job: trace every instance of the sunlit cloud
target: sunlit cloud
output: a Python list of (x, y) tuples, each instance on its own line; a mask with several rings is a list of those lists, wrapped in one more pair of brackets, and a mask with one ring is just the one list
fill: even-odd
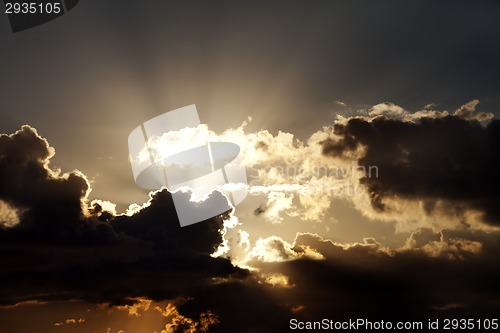
[[(205, 125), (166, 133), (160, 137), (151, 138), (147, 148), (161, 156), (165, 147), (177, 147), (180, 151), (189, 146), (206, 144), (206, 138), (213, 142), (221, 141), (234, 142), (240, 147), (243, 160), (248, 172), (248, 184), (238, 183), (229, 183), (213, 189), (223, 191), (246, 190), (252, 196), (261, 198), (261, 204), (254, 208), (257, 216), (271, 223), (279, 223), (289, 217), (297, 217), (306, 221), (323, 222), (332, 202), (338, 199), (347, 200), (364, 216), (370, 219), (395, 223), (396, 232), (411, 232), (423, 227), (430, 227), (435, 230), (456, 227), (457, 223), (453, 208), (445, 201), (435, 200), (433, 214), (429, 214), (424, 201), (388, 196), (381, 199), (389, 209), (382, 212), (373, 207), (373, 194), (361, 180), (366, 178), (378, 179), (380, 172), (386, 172), (381, 165), (363, 165), (360, 161), (366, 152), (364, 146), (348, 151), (344, 151), (342, 155), (324, 154), (325, 142), (336, 142), (342, 138), (333, 130), (339, 125), (345, 126), (350, 119), (361, 119), (370, 123), (380, 117), (408, 123), (418, 123), (424, 119), (442, 119), (451, 115), (447, 110), (434, 110), (435, 105), (428, 105), (421, 110), (411, 112), (393, 103), (385, 102), (374, 105), (370, 108), (358, 110), (359, 116), (351, 117), (338, 116), (332, 127), (325, 127), (314, 133), (305, 141), (297, 139), (292, 133), (280, 132), (274, 135), (265, 130), (251, 133), (246, 131), (247, 121), (237, 128), (227, 130), (219, 134), (209, 130)], [(477, 120), (485, 124), (492, 119), (493, 114), (476, 111), (479, 101), (475, 100), (465, 104), (453, 113), (454, 116), (468, 120)], [(466, 208), (463, 213), (470, 226), (485, 228), (477, 211)], [(138, 206), (130, 207), (128, 214), (138, 210)], [(237, 207), (234, 215), (238, 215)]]
[(59, 326), (70, 325), (81, 324), (85, 322), (86, 320), (83, 318), (75, 319), (71, 318), (63, 321), (54, 323), (54, 326)]
[(190, 318), (184, 316), (180, 314), (177, 308), (174, 304), (170, 303), (164, 308), (156, 307), (155, 309), (160, 312), (162, 316), (166, 317), (170, 322), (165, 325), (165, 329), (160, 332), (163, 333), (172, 333), (180, 331), (188, 333), (203, 332), (210, 332), (210, 327), (215, 326), (220, 322), (218, 318), (215, 314), (210, 311), (205, 312), (201, 313), (198, 320), (194, 320)]
[(150, 306), (151, 306), (152, 300), (147, 299), (139, 297), (135, 298), (131, 298), (130, 301), (133, 303), (130, 305), (124, 305), (116, 306), (115, 308), (119, 310), (126, 311), (127, 311), (129, 316), (134, 316), (139, 317), (141, 314), (141, 312), (145, 312), (149, 310)]
[[(448, 263), (475, 263), (495, 245), (497, 226), (484, 223), (484, 206), (465, 200), (453, 203), (446, 194), (428, 198), (425, 187), (413, 197), (396, 186), (394, 192), (386, 171), (394, 160), (403, 168), (410, 164), (414, 147), (411, 143), (392, 159), (390, 145), (373, 146), (373, 141), (359, 140), (359, 132), (349, 126), (365, 126), (368, 133), (374, 127), (382, 134), (388, 121), (393, 126), (419, 126), (423, 123), (457, 121), (466, 128), (472, 128), (480, 134), (487, 130), (489, 115), (476, 117), (476, 101), (467, 104), (451, 115), (447, 111), (423, 110), (412, 113), (395, 104), (381, 103), (355, 117), (339, 117), (332, 126), (325, 127), (314, 133), (306, 140), (299, 140), (292, 133), (260, 131), (247, 134), (245, 125), (217, 134), (202, 126), (188, 133), (194, 141), (201, 131), (215, 141), (235, 142), (240, 146), (248, 173), (248, 183), (229, 183), (213, 189), (210, 195), (193, 199), (188, 188), (178, 189), (192, 199), (193, 206), (207, 204), (215, 195), (228, 203), (228, 211), (187, 231), (179, 231), (170, 192), (165, 188), (150, 192), (148, 202), (131, 204), (125, 213), (120, 214), (112, 202), (97, 199), (89, 202), (90, 183), (80, 171), (66, 172), (50, 168), (49, 161), (53, 153), (46, 141), (30, 128), (25, 128), (14, 136), (3, 136), (3, 140), (25, 136), (40, 148), (39, 158), (31, 163), (38, 167), (37, 182), (58, 190), (52, 193), (55, 204), (38, 195), (25, 203), (21, 197), (0, 197), (0, 211), (5, 227), (0, 230), (4, 236), (31, 217), (30, 210), (37, 209), (48, 218), (61, 210), (64, 224), (41, 229), (41, 239), (62, 232), (63, 237), (55, 238), (63, 244), (92, 240), (106, 251), (82, 248), (75, 251), (62, 251), (54, 253), (37, 243), (38, 256), (50, 254), (54, 263), (62, 263), (61, 272), (68, 272), (67, 262), (80, 262), (83, 257), (94, 259), (86, 262), (91, 270), (110, 262), (123, 271), (106, 271), (104, 277), (108, 285), (98, 287), (96, 299), (102, 298), (106, 308), (131, 318), (144, 317), (154, 309), (168, 320), (162, 332), (184, 331), (189, 332), (208, 330), (221, 322), (225, 309), (205, 307), (198, 313), (183, 312), (184, 307), (174, 302), (166, 307), (158, 306), (151, 299), (197, 295), (188, 302), (196, 302), (205, 295), (198, 290), (222, 290), (245, 286), (273, 293), (300, 291), (304, 276), (293, 269), (302, 265), (329, 270), (337, 263), (344, 269), (352, 267), (372, 273), (381, 262), (391, 275), (401, 259)], [(347, 202), (365, 218), (393, 225), (395, 233), (402, 233), (403, 246), (386, 246), (387, 239), (362, 235), (358, 241), (334, 241), (323, 234), (335, 213), (330, 210), (335, 200)], [(227, 190), (248, 190), (250, 204), (244, 210), (233, 206), (225, 195)], [(151, 148), (162, 155), (161, 146), (178, 144), (181, 133), (172, 133), (150, 141)], [(298, 221), (311, 230), (320, 225), (317, 233), (293, 232), (302, 226), (295, 223), (295, 230), (289, 232), (296, 239), (282, 237), (280, 233), (291, 225), (291, 221)], [(134, 278), (128, 279), (123, 270), (130, 270), (152, 281), (136, 291)], [(298, 301), (285, 304), (286, 311), (294, 313), (307, 312), (310, 304)], [(57, 326), (77, 325), (88, 317), (56, 318), (52, 323)], [(77, 299), (88, 292), (87, 287), (75, 284), (72, 296), (55, 293), (61, 298)], [(266, 224), (272, 232), (258, 234), (251, 224), (255, 220)], [(24, 299), (51, 300), (52, 295), (42, 295), (34, 288)], [(118, 278), (124, 286), (114, 295), (106, 295), (107, 288), (113, 288)], [(25, 172), (19, 160), (13, 159), (14, 170)], [(426, 182), (425, 176), (417, 183), (411, 183), (410, 192)], [(70, 205), (59, 205), (61, 198), (66, 198), (71, 194)], [(183, 271), (184, 260), (198, 268)], [(421, 175), (412, 174), (402, 180), (413, 181)], [(45, 267), (29, 266), (37, 272), (44, 272)], [(428, 308), (446, 306), (439, 303), (431, 303)], [(53, 219), (45, 218), (36, 223), (46, 223)], [(389, 176), (397, 176), (397, 168)], [(172, 265), (178, 265), (174, 275)], [(192, 236), (197, 241), (189, 243)]]
[(290, 283), (289, 278), (284, 274), (276, 273), (273, 273), (265, 275), (265, 283), (272, 285), (273, 287), (288, 288), (292, 288), (295, 286), (294, 285)]
[(1, 200), (0, 201), (0, 225), (6, 227), (11, 227), (19, 223), (19, 209), (13, 207), (7, 203)]

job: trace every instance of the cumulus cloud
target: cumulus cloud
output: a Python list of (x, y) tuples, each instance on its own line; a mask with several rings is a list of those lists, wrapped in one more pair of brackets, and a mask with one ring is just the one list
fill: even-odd
[(71, 318), (69, 319), (64, 320), (66, 321), (58, 322), (54, 323), (54, 326), (58, 326), (69, 325), (81, 324), (85, 322), (85, 319), (83, 318), (75, 319)]
[[(224, 189), (229, 189), (240, 186), (247, 189), (251, 195), (263, 197), (262, 206), (255, 211), (262, 217), (274, 224), (282, 221), (284, 213), (299, 215), (305, 219), (319, 220), (327, 208), (323, 206), (311, 207), (306, 197), (318, 191), (315, 182), (319, 178), (328, 181), (323, 169), (325, 157), (321, 155), (318, 141), (326, 135), (320, 131), (312, 135), (308, 142), (299, 141), (292, 133), (278, 132), (275, 136), (266, 130), (253, 133), (245, 133), (246, 121), (239, 128), (227, 130), (219, 134), (209, 130), (204, 124), (194, 128), (187, 128), (177, 131), (168, 132), (159, 137), (149, 137), (147, 148), (137, 155), (129, 158), (141, 160), (149, 157), (150, 152), (154, 159), (166, 155), (165, 147), (175, 147), (175, 151), (169, 149), (168, 154), (190, 147), (204, 144), (207, 139), (212, 142), (230, 142), (238, 144), (241, 150), (241, 156), (248, 171), (248, 184), (227, 184)], [(301, 201), (292, 205), (293, 198), (297, 198)]]
[[(56, 152), (32, 127), (24, 126), (19, 132), (0, 136), (0, 170), (2, 211), (15, 211), (18, 221), (1, 224), (0, 230), (0, 264), (3, 268), (0, 303), (6, 309), (22, 307), (22, 304), (80, 300), (128, 311), (131, 316), (137, 316), (147, 310), (153, 300), (168, 300), (183, 297), (190, 300), (179, 308), (177, 327), (165, 327), (166, 332), (180, 329), (182, 322), (196, 330), (218, 324), (219, 317), (221, 331), (233, 332), (243, 325), (251, 325), (253, 320), (248, 315), (247, 305), (254, 304), (253, 315), (263, 323), (260, 332), (271, 332), (276, 325), (268, 325), (267, 317), (269, 313), (277, 313), (281, 319), (286, 317), (288, 310), (270, 299), (261, 289), (259, 282), (253, 279), (249, 271), (234, 266), (229, 259), (211, 255), (224, 243), (225, 222), (236, 223), (230, 212), (184, 228), (180, 228), (170, 192), (166, 189), (151, 192), (149, 201), (142, 206), (138, 205), (129, 214), (117, 215), (113, 203), (99, 200), (88, 203), (89, 184), (84, 175), (77, 171), (65, 173), (50, 168), (50, 160)], [(198, 205), (219, 203), (227, 199), (216, 190), (204, 203), (191, 203)], [(224, 297), (217, 302), (211, 300), (231, 293), (241, 305), (236, 307)], [(55, 323), (63, 325), (74, 324), (71, 320)], [(9, 214), (3, 213), (2, 220), (12, 219)], [(191, 195), (185, 192), (185, 199), (188, 203)], [(259, 302), (268, 302), (268, 307), (262, 307)]]
[(392, 103), (381, 103), (372, 107), (369, 113), (369, 117), (370, 116), (386, 115), (394, 117), (400, 117), (405, 116), (409, 113), (401, 107)]
[(19, 211), (10, 205), (5, 202), (1, 200), (0, 201), (0, 224), (4, 227), (10, 227), (15, 225), (19, 223)]
[(165, 329), (160, 332), (165, 333), (184, 332), (188, 333), (205, 332), (210, 332), (211, 327), (220, 323), (218, 317), (213, 313), (209, 311), (201, 313), (198, 320), (194, 320), (190, 318), (186, 317), (179, 313), (178, 309), (177, 309), (173, 303), (169, 303), (165, 309), (159, 308), (161, 307), (156, 307), (156, 310), (161, 313), (161, 315), (169, 319), (169, 323), (165, 325)]
[(423, 208), (428, 215), (435, 212), (438, 207), (452, 215), (466, 217), (468, 213), (480, 212), (483, 221), (492, 225), (500, 225), (500, 213), (497, 203), (500, 198), (500, 192), (495, 184), (499, 182), (497, 170), (500, 166), (500, 122), (496, 119), (484, 124), (477, 120), (489, 119), (487, 115), (474, 113), (478, 101), (473, 101), (463, 106), (453, 115), (435, 117), (427, 116), (409, 120), (379, 116), (370, 119), (357, 117), (334, 125), (334, 132), (337, 137), (328, 139), (323, 142), (323, 153), (328, 156), (340, 156), (356, 151), (359, 165), (373, 165), (378, 167), (379, 177), (361, 177), (360, 182), (366, 189), (369, 194), (372, 207), (379, 212), (390, 212), (395, 210), (398, 199), (423, 203)]
[(487, 123), (493, 119), (494, 115), (491, 113), (476, 112), (476, 108), (480, 101), (476, 99), (468, 102), (455, 111), (454, 115), (463, 119), (470, 120), (475, 120), (483, 123)]
[(135, 303), (129, 304), (116, 306), (115, 308), (119, 310), (123, 310), (128, 312), (129, 316), (134, 316), (138, 317), (140, 316), (142, 312), (144, 312), (148, 311), (150, 307), (152, 302), (150, 299), (146, 299), (141, 297), (137, 297), (130, 300)]
[[(498, 120), (485, 123), (458, 114), (430, 113), (410, 116), (392, 104), (377, 107), (377, 115), (340, 119), (331, 127), (325, 127), (303, 142), (286, 133), (245, 133), (242, 128), (225, 132), (220, 137), (239, 144), (258, 182), (249, 185), (250, 194), (263, 196), (263, 202), (255, 208), (256, 218), (264, 217), (275, 222), (288, 216), (299, 217), (309, 221), (320, 220), (335, 198), (351, 199), (357, 209), (382, 216), (407, 216), (418, 210), (435, 219), (454, 214), (456, 227), (435, 230), (429, 220), (422, 219), (401, 248), (389, 248), (373, 237), (366, 237), (360, 242), (338, 243), (314, 234), (299, 233), (292, 243), (273, 235), (253, 240), (248, 232), (238, 229), (236, 246), (243, 248), (241, 256), (233, 260), (222, 255), (232, 246), (224, 236), (225, 226), (240, 224), (233, 211), (183, 229), (179, 226), (170, 192), (165, 189), (152, 192), (148, 203), (131, 206), (127, 214), (117, 215), (115, 204), (102, 200), (88, 201), (90, 186), (85, 176), (77, 171), (66, 173), (51, 168), (50, 161), (55, 151), (33, 128), (26, 126), (16, 133), (0, 136), (0, 179), (5, 186), (0, 189), (0, 264), (3, 268), (0, 303), (6, 311), (31, 302), (82, 300), (123, 310), (133, 318), (148, 312), (154, 301), (169, 300), (171, 306), (157, 310), (169, 320), (164, 332), (216, 330), (223, 332), (284, 332), (292, 315), (305, 320), (324, 318), (346, 319), (362, 311), (368, 318), (381, 319), (388, 313), (395, 317), (425, 318), (437, 315), (486, 315), (498, 313), (500, 268), (497, 259), (499, 232), (469, 226), (469, 214), (479, 214), (483, 220), (493, 226), (498, 225), (497, 212), (492, 204), (498, 197), (495, 174), (498, 164)], [(226, 199), (216, 190), (206, 204)], [(377, 173), (369, 178), (363, 166), (377, 166)], [(360, 192), (348, 193), (348, 186), (358, 184)], [(62, 325), (79, 326), (57, 320)], [(287, 227), (283, 222), (272, 227)]]
[(425, 248), (434, 241), (425, 239), (433, 232), (429, 231), (427, 235), (414, 235), (421, 243), (418, 248), (393, 250), (388, 249), (373, 239), (365, 239), (362, 243), (341, 244), (330, 241), (313, 234), (299, 234), (294, 243), (294, 248), (308, 247), (316, 249), (324, 258), (319, 260), (305, 257), (276, 263), (262, 262), (255, 263), (259, 270), (266, 274), (284, 274), (292, 288), (287, 290), (289, 304), (297, 317), (303, 320), (317, 320), (317, 318), (332, 317), (339, 320), (352, 318), (353, 314), (363, 312), (363, 317), (378, 320), (382, 318), (408, 318), (425, 320), (430, 316), (434, 317), (459, 316), (486, 317), (498, 311), (498, 300), (500, 296), (500, 289), (496, 282), (500, 273), (497, 261), (494, 257), (499, 245), (492, 239), (498, 239), (498, 233), (494, 236), (479, 232), (473, 236), (467, 235), (478, 242), (485, 242), (488, 246), (479, 251), (471, 248), (451, 249), (455, 254), (457, 250), (464, 256), (450, 259), (448, 251), (459, 243), (471, 245), (472, 239), (467, 240), (456, 234), (436, 235), (442, 244), (439, 256)]
[[(24, 126), (13, 135), (0, 135), (0, 181), (2, 185), (0, 189), (0, 200), (16, 210), (21, 216), (19, 229), (28, 228), (37, 229), (37, 233), (62, 238), (66, 232), (75, 231), (79, 228), (78, 221), (82, 218), (84, 201), (89, 191), (89, 184), (86, 178), (78, 171), (62, 174), (57, 170), (51, 170), (47, 166), (55, 151), (49, 145), (47, 141), (39, 136), (35, 129), (28, 126)], [(71, 220), (75, 223), (64, 223)]]
[(413, 113), (391, 102), (380, 103), (354, 117), (339, 117), (331, 127), (325, 127), (314, 133), (305, 141), (298, 140), (292, 133), (279, 132), (274, 135), (265, 130), (253, 133), (245, 133), (246, 123), (236, 129), (227, 130), (221, 134), (208, 133), (213, 139), (237, 143), (241, 148), (242, 155), (249, 172), (249, 194), (256, 196), (264, 196), (260, 205), (255, 208), (255, 214), (275, 224), (288, 215), (311, 221), (323, 221), (333, 199), (346, 199), (352, 202), (363, 215), (378, 219), (392, 220), (396, 217), (402, 217), (397, 227), (398, 231), (415, 230), (423, 226), (450, 227), (449, 217), (453, 216), (451, 223), (456, 223), (457, 218), (474, 225), (480, 219), (494, 226), (498, 217), (494, 203), (499, 194), (489, 193), (493, 190), (494, 170), (498, 163), (498, 122), (491, 113), (477, 111), (478, 100), (474, 100), (463, 105), (452, 114), (445, 110), (435, 110), (430, 105)]
[[(252, 208), (256, 216), (272, 223), (281, 223), (285, 218), (294, 217), (308, 221), (324, 221), (333, 201), (339, 199), (350, 201), (361, 214), (371, 219), (396, 221), (396, 232), (411, 232), (423, 227), (431, 227), (436, 230), (466, 224), (481, 228), (496, 225), (497, 215), (495, 202), (497, 198), (492, 185), (495, 179), (494, 170), (498, 163), (496, 129), (498, 121), (491, 118), (492, 114), (477, 111), (478, 100), (474, 100), (465, 104), (453, 113), (443, 110), (435, 110), (433, 104), (415, 112), (411, 112), (393, 103), (385, 102), (358, 112), (358, 116), (350, 117), (339, 116), (332, 126), (323, 128), (314, 133), (306, 140), (299, 140), (291, 133), (280, 132), (273, 134), (265, 130), (252, 133), (246, 132), (246, 124), (219, 134), (209, 131), (205, 125), (192, 130), (196, 133), (200, 131), (211, 140), (233, 142), (239, 145), (248, 173), (248, 184), (231, 184), (227, 186), (246, 188), (251, 196), (259, 198), (260, 202)], [(162, 147), (164, 143), (179, 139), (171, 133), (154, 139), (150, 146)], [(188, 138), (197, 138), (189, 132)], [(488, 226), (479, 222), (486, 221)]]
[(322, 255), (315, 251), (307, 247), (298, 249), (296, 249), (290, 244), (279, 237), (275, 236), (271, 236), (264, 239), (260, 238), (257, 240), (255, 245), (251, 251), (247, 255), (247, 261), (274, 262), (281, 262), (293, 260), (304, 257), (307, 257), (317, 259), (323, 259)]
[[(206, 278), (246, 273), (231, 264), (229, 260), (209, 256), (222, 243), (223, 216), (216, 217), (205, 223), (200, 223), (183, 229), (179, 226), (171, 196), (167, 190), (152, 193), (148, 204), (131, 216), (116, 215), (113, 203), (95, 200), (89, 206), (87, 196), (90, 189), (87, 179), (78, 171), (63, 174), (50, 168), (50, 159), (55, 153), (53, 148), (29, 126), (24, 126), (21, 130), (11, 135), (1, 135), (0, 140), (0, 171), (2, 211), (17, 209), (19, 222), (0, 227), (1, 251), (10, 253), (8, 257), (1, 256), (2, 267), (11, 267), (3, 273), (1, 304), (13, 304), (34, 298), (40, 300), (69, 299), (73, 298), (127, 305), (139, 302), (132, 297), (147, 296), (151, 298), (172, 296), (184, 289), (203, 283)], [(222, 195), (217, 191), (208, 200), (222, 200)], [(136, 281), (145, 278), (150, 284), (136, 285)], [(164, 287), (154, 287), (159, 281)], [(32, 277), (36, 283), (29, 282)]]

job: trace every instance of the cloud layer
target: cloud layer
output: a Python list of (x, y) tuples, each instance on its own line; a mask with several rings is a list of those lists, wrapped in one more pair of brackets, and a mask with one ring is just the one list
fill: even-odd
[[(238, 224), (238, 210), (185, 228), (179, 226), (171, 196), (166, 189), (150, 193), (150, 201), (141, 206), (136, 205), (126, 214), (117, 215), (111, 202), (87, 199), (91, 188), (85, 176), (77, 171), (66, 173), (51, 168), (50, 160), (56, 152), (32, 127), (25, 126), (12, 135), (0, 135), (0, 263), (3, 267), (0, 302), (4, 311), (35, 302), (73, 301), (78, 300), (132, 311), (134, 317), (149, 309), (151, 302), (169, 301), (168, 307), (155, 310), (168, 320), (164, 331), (188, 330), (199, 331), (217, 329), (223, 332), (273, 332), (287, 330), (289, 319), (318, 320), (324, 317), (340, 320), (362, 316), (374, 319), (419, 319), (438, 316), (463, 315), (485, 317), (498, 313), (500, 301), (498, 250), (498, 211), (493, 203), (498, 200), (497, 180), (499, 133), (499, 122), (473, 112), (477, 103), (469, 103), (453, 114), (424, 110), (417, 115), (391, 104), (378, 105), (356, 117), (339, 119), (332, 127), (319, 130), (306, 142), (300, 142), (290, 134), (244, 133), (242, 128), (228, 131), (219, 137), (241, 145), (246, 158), (255, 153), (249, 168), (268, 164), (257, 173), (259, 184), (250, 184), (250, 195), (264, 195), (266, 200), (251, 210), (251, 218), (264, 220), (274, 228), (287, 228), (288, 218), (299, 218), (308, 222), (321, 220), (333, 200), (339, 198), (352, 200), (353, 206), (370, 216), (405, 216), (411, 213), (396, 210), (401, 202), (417, 203), (428, 216), (438, 219), (447, 214), (454, 216), (452, 227), (437, 230), (425, 220), (409, 234), (404, 246), (391, 249), (370, 236), (360, 242), (338, 243), (314, 233), (299, 233), (291, 243), (276, 235), (256, 239), (245, 230), (249, 222)], [(322, 172), (318, 174), (305, 167), (314, 163), (337, 163), (350, 170), (350, 174)], [(359, 184), (361, 192), (354, 195), (324, 190), (325, 186), (343, 186), (347, 183)], [(468, 224), (467, 211), (477, 211), (488, 229)], [(378, 165), (377, 178), (352, 171), (363, 165)], [(236, 224), (237, 242), (225, 240), (224, 231), (229, 223)], [(214, 204), (226, 198), (214, 191), (204, 204)], [(287, 162), (300, 166), (287, 173), (279, 172)], [(213, 255), (221, 246), (229, 250), (228, 255)], [(59, 319), (60, 328), (76, 326)]]
[[(391, 211), (391, 201), (399, 199), (422, 202), (427, 213), (432, 214), (435, 208), (440, 205), (444, 206), (456, 216), (464, 215), (466, 211), (479, 211), (484, 222), (494, 225), (500, 225), (500, 211), (498, 205), (500, 198), (500, 190), (497, 185), (500, 180), (497, 170), (500, 169), (500, 120), (490, 120), (488, 114), (474, 112), (478, 101), (472, 101), (457, 110), (454, 115), (429, 113), (424, 117), (409, 115), (401, 108), (393, 105), (379, 105), (369, 113), (375, 118), (356, 117), (334, 125), (334, 134), (339, 137), (323, 141), (323, 154), (330, 156), (341, 156), (349, 152), (359, 151), (358, 165), (378, 166), (378, 177), (361, 177), (360, 182), (367, 188), (373, 208), (378, 212)], [(395, 119), (389, 116), (395, 113), (399, 116)], [(487, 120), (486, 125), (479, 122)]]
[[(214, 280), (223, 279), (245, 281), (249, 275), (248, 271), (235, 267), (228, 259), (209, 256), (222, 242), (223, 216), (216, 217), (208, 221), (183, 228), (179, 226), (171, 196), (167, 190), (153, 192), (148, 203), (131, 216), (123, 215), (117, 216), (103, 208), (104, 204), (97, 202), (87, 204), (88, 182), (84, 176), (76, 171), (65, 174), (49, 169), (50, 158), (54, 155), (54, 149), (29, 126), (24, 126), (21, 130), (11, 135), (1, 135), (0, 140), (0, 171), (2, 187), (0, 197), (3, 210), (10, 210), (5, 216), (15, 215), (18, 223), (2, 224), (0, 231), (0, 264), (3, 268), (0, 304), (12, 305), (32, 300), (43, 301), (59, 301), (82, 300), (99, 304), (124, 305), (136, 303), (139, 296), (154, 300), (174, 299), (180, 297), (193, 297), (212, 288), (219, 289), (223, 287)], [(215, 191), (206, 202), (225, 199)], [(186, 193), (187, 202), (190, 196)]]

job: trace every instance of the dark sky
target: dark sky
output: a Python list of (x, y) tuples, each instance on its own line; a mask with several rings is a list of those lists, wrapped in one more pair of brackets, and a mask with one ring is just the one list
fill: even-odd
[[(500, 106), (499, 88), (500, 8), (496, 1), (309, 1), (254, 1), (245, 3), (228, 1), (188, 2), (150, 1), (98, 1), (84, 0), (69, 14), (37, 28), (12, 35), (5, 14), (0, 17), (0, 40), (2, 131), (11, 132), (26, 123), (35, 126), (59, 151), (55, 163), (66, 169), (78, 168), (91, 177), (113, 175), (106, 182), (106, 189), (96, 184), (93, 194), (121, 203), (142, 199), (134, 190), (124, 158), (127, 154), (126, 137), (137, 124), (156, 115), (184, 105), (197, 104), (202, 120), (216, 131), (238, 126), (248, 115), (254, 118), (250, 128), (288, 131), (304, 139), (323, 125), (331, 123), (335, 114), (343, 111), (335, 101), (341, 101), (353, 109), (388, 101), (415, 112), (428, 103), (435, 103), (440, 110), (452, 110), (472, 99), (480, 99), (480, 111), (497, 112)], [(109, 187), (124, 188), (125, 197), (119, 199), (109, 191)]]
[[(361, 314), (374, 319), (420, 319), (469, 315), (475, 318), (497, 316), (500, 302), (498, 249), (500, 242), (498, 201), (499, 131), (500, 99), (500, 1), (166, 1), (82, 0), (71, 12), (46, 24), (13, 35), (6, 15), (0, 14), (0, 277), (0, 333), (38, 332), (166, 332), (170, 322), (177, 333), (204, 322), (225, 332), (282, 332), (291, 317), (307, 320), (355, 318)], [(233, 138), (246, 154), (247, 172), (265, 185), (232, 213), (180, 229), (168, 190), (150, 194), (135, 185), (129, 161), (127, 139), (134, 127), (162, 113), (195, 103), (202, 122), (217, 133), (236, 128), (252, 117), (243, 134), (234, 129)], [(321, 167), (372, 165), (379, 167), (380, 177), (351, 179), (363, 192), (351, 195), (314, 192), (320, 184), (342, 185), (342, 179), (295, 173), (282, 178), (275, 172), (284, 166), (301, 166), (306, 162)], [(231, 215), (241, 223), (224, 237), (217, 231)], [(134, 214), (120, 215), (131, 204), (149, 201), (149, 205)], [(210, 254), (228, 239), (229, 255), (213, 258)], [(117, 213), (91, 200), (97, 198), (117, 204)], [(273, 186), (299, 186), (301, 190), (272, 190)], [(222, 199), (217, 193), (205, 204)]]

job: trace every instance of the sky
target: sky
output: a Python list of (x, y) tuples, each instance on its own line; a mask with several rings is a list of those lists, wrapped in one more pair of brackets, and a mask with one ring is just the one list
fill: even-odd
[[(362, 317), (375, 321), (423, 321), (442, 318), (495, 319), (500, 305), (499, 225), (500, 109), (500, 4), (494, 1), (164, 1), (82, 0), (73, 9), (56, 20), (13, 34), (6, 14), (0, 14), (0, 333), (36, 332), (287, 332), (293, 318), (303, 322), (329, 319), (341, 321)], [(231, 142), (239, 145), (247, 174), (247, 198), (229, 212), (181, 229), (169, 189), (145, 190), (136, 185), (132, 172), (127, 139), (134, 128), (156, 116), (194, 103), (213, 140)], [(227, 200), (217, 190), (192, 210)], [(167, 146), (170, 135), (157, 142)]]

